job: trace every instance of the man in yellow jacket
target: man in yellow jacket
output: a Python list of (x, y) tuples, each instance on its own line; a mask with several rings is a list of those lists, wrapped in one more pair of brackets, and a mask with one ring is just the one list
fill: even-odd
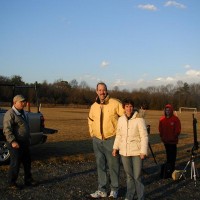
[(97, 166), (98, 180), (98, 190), (90, 195), (92, 198), (96, 198), (107, 197), (107, 189), (106, 187), (108, 182), (107, 171), (107, 167), (109, 168), (110, 182), (110, 187), (111, 191), (109, 197), (117, 198), (119, 185), (119, 168), (120, 164), (119, 160), (119, 156), (113, 157), (112, 155), (112, 151), (115, 138), (118, 118), (124, 114), (124, 110), (120, 101), (116, 99), (109, 97), (106, 84), (102, 82), (98, 83), (96, 88), (96, 92), (98, 96), (96, 100), (92, 105), (90, 109), (88, 120), (89, 130), (91, 136), (93, 140), (93, 147), (96, 159)]

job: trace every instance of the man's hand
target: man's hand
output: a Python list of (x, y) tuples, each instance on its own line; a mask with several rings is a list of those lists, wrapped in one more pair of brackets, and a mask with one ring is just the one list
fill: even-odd
[(11, 144), (12, 147), (16, 149), (20, 148), (19, 147), (19, 144), (15, 141), (14, 140)]

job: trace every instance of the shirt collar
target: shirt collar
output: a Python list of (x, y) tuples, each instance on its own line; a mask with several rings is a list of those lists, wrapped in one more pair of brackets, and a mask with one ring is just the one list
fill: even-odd
[(14, 105), (13, 104), (12, 108), (17, 115), (21, 115), (21, 113), (16, 109)]

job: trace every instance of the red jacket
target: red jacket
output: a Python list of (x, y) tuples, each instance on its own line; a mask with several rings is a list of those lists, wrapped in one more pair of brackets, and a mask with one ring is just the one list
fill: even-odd
[[(178, 137), (181, 131), (181, 124), (179, 118), (173, 114), (173, 107), (169, 104), (168, 103), (165, 107), (164, 112), (164, 116), (161, 117), (159, 121), (159, 130), (161, 139), (163, 143), (168, 144), (177, 144), (178, 142)], [(167, 117), (166, 112), (166, 108), (169, 108), (170, 110), (170, 115), (171, 116)]]

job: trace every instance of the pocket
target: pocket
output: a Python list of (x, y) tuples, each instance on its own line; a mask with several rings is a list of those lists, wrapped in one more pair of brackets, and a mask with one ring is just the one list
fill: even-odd
[(141, 146), (140, 142), (134, 141), (135, 142), (131, 142), (129, 145), (129, 152), (134, 153), (138, 152), (139, 150), (140, 152)]

